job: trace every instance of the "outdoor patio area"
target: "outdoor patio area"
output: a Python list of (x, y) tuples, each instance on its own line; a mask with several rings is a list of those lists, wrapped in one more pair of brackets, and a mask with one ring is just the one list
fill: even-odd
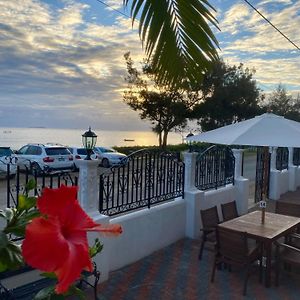
[[(234, 269), (230, 272), (227, 270), (217, 270), (214, 283), (210, 282), (213, 260), (213, 252), (209, 251), (204, 251), (202, 261), (198, 260), (200, 241), (185, 238), (135, 263), (116, 271), (111, 272), (109, 280), (99, 285), (99, 299), (102, 300), (146, 300), (159, 299), (166, 300), (170, 299), (179, 300), (208, 299), (300, 299), (300, 270), (293, 269), (291, 272), (281, 270), (279, 287), (275, 287), (274, 271), (273, 269), (271, 287), (267, 288), (258, 281), (258, 268), (250, 275), (247, 288), (247, 296), (242, 296), (243, 282), (243, 271)], [(300, 188), (295, 192), (290, 192), (283, 195), (280, 200), (284, 201), (293, 202), (300, 198)], [(268, 211), (274, 212), (275, 202), (270, 200), (267, 207)]]
[(227, 270), (217, 270), (214, 283), (210, 282), (212, 266), (213, 253), (209, 251), (204, 251), (202, 260), (198, 261), (199, 241), (188, 239), (183, 239), (133, 264), (114, 272), (112, 272), (108, 281), (100, 285), (99, 290), (99, 299), (102, 300), (132, 300), (137, 299), (146, 300), (159, 299), (166, 300), (171, 299), (182, 300), (207, 299), (299, 299), (300, 295), (300, 275), (294, 272), (281, 272), (279, 288), (274, 286), (274, 278), (272, 278), (272, 288), (265, 288), (258, 280), (258, 271), (251, 274), (248, 281), (247, 296), (242, 297), (243, 274), (237, 270), (230, 272)]

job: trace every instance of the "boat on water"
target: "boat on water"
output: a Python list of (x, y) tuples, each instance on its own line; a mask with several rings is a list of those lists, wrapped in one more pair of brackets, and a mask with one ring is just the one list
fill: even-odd
[(136, 141), (133, 139), (124, 139), (124, 141), (132, 142)]

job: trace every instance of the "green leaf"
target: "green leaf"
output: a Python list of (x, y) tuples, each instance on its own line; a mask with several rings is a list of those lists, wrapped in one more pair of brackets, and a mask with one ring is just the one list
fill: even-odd
[(18, 202), (18, 210), (28, 210), (36, 206), (37, 198), (35, 197), (28, 197), (25, 195), (19, 195)]
[[(51, 286), (46, 287), (42, 289), (34, 296), (34, 300), (45, 300), (52, 299), (52, 295), (56, 294), (55, 293), (55, 285), (51, 285)], [(60, 298), (63, 299), (65, 298)]]
[(71, 286), (70, 287), (68, 293), (68, 295), (75, 295), (79, 297), (79, 299), (83, 300), (86, 299), (85, 294), (82, 290), (77, 287), (73, 285)]
[(15, 213), (15, 210), (12, 208), (7, 208), (4, 210), (5, 216), (5, 217), (9, 223), (13, 218)]
[(26, 183), (25, 189), (27, 193), (31, 190), (35, 189), (36, 187), (36, 181), (34, 179), (30, 179), (27, 184)]
[(6, 234), (2, 231), (0, 231), (0, 250), (7, 247), (8, 243), (8, 239)]
[(89, 248), (89, 254), (91, 258), (93, 257), (102, 251), (103, 247), (103, 244), (101, 244), (98, 238), (96, 240), (95, 238), (94, 245), (90, 247)]
[(209, 23), (218, 29), (217, 22), (211, 11), (215, 9), (205, 0), (167, 0), (163, 1), (143, 0), (123, 0), (125, 6), (131, 5), (131, 14), (133, 21), (139, 16), (139, 34), (144, 46), (148, 61), (151, 61), (157, 81), (161, 84), (176, 86), (180, 85), (182, 81), (187, 80), (192, 83), (202, 81), (203, 77), (203, 73), (210, 69), (212, 62), (218, 60), (218, 55), (217, 51), (218, 43), (209, 25)]
[(41, 276), (52, 279), (57, 279), (57, 277), (55, 273), (53, 272), (45, 272), (41, 273)]

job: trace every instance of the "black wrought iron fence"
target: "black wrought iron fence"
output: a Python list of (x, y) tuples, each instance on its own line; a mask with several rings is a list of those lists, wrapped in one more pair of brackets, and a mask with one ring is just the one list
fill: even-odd
[(99, 209), (102, 214), (111, 215), (116, 215), (124, 212), (146, 207), (150, 208), (152, 205), (179, 197), (183, 197), (184, 193), (184, 163), (180, 160), (179, 155), (167, 152), (154, 152), (150, 150), (141, 150), (129, 155), (123, 165), (112, 168), (110, 173), (100, 174), (99, 201)]
[(293, 155), (293, 163), (294, 165), (299, 166), (300, 164), (300, 148), (294, 148)]
[[(42, 173), (40, 174), (35, 170), (31, 168), (26, 168), (22, 171), (18, 165), (12, 173), (12, 164), (7, 164), (6, 179), (6, 206), (8, 207), (17, 206), (18, 202), (19, 195), (25, 191), (25, 187), (29, 180), (33, 178), (36, 183), (36, 187), (33, 192), (35, 196), (40, 194), (43, 188), (47, 187), (50, 188), (57, 188), (63, 185), (70, 186), (74, 186), (78, 185), (78, 178), (77, 173), (60, 171), (48, 173)], [(1, 188), (1, 181), (0, 186)]]
[(216, 189), (231, 183), (234, 184), (234, 177), (235, 159), (232, 151), (230, 147), (220, 146), (215, 145), (208, 148), (203, 152), (198, 155), (196, 160), (195, 181), (195, 185), (199, 190), (203, 190)]
[(279, 147), (277, 148), (276, 157), (276, 169), (281, 171), (285, 169), (288, 169), (288, 162), (289, 152), (287, 147)]

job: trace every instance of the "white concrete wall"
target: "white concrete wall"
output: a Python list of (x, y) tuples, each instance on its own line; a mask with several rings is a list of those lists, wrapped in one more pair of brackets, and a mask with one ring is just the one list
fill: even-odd
[(271, 170), (270, 175), (269, 197), (269, 198), (273, 200), (278, 200), (282, 194), (283, 194), (289, 191), (289, 174), (288, 170), (279, 171), (277, 170)]
[(185, 225), (186, 221), (185, 202), (183, 199), (178, 199), (171, 202), (158, 205), (149, 209), (144, 209), (140, 211), (134, 212), (111, 219), (110, 223), (114, 224), (115, 223), (122, 225), (123, 229), (122, 235), (116, 238), (111, 238), (110, 241), (109, 266), (110, 270), (115, 270), (134, 262), (150, 254), (175, 242), (176, 241), (185, 237)]

